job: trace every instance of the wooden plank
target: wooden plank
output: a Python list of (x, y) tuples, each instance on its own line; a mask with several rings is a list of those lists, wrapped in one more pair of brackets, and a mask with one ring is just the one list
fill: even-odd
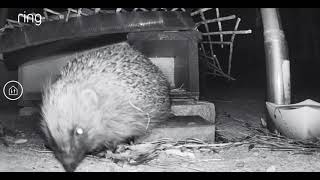
[(127, 13), (105, 14), (96, 14), (89, 16), (83, 16), (74, 18), (70, 18), (67, 23), (65, 20), (47, 21), (38, 26), (26, 26), (19, 29), (15, 29), (0, 36), (0, 52), (8, 52), (13, 51), (31, 46), (39, 45), (60, 40), (78, 38), (83, 38), (102, 35), (106, 34), (135, 32), (148, 31), (167, 31), (190, 30), (194, 29), (194, 22), (188, 13), (173, 11), (167, 12), (135, 12)]
[(46, 43), (38, 46), (34, 46), (28, 47), (11, 52), (5, 53), (3, 54), (4, 58), (4, 62), (9, 70), (15, 70), (20, 65), (29, 61), (42, 59), (42, 58), (61, 54), (72, 53), (76, 52), (109, 44), (113, 41), (117, 42), (126, 40), (126, 34), (108, 34), (91, 38), (74, 39), (70, 39), (52, 42), (53, 43)]

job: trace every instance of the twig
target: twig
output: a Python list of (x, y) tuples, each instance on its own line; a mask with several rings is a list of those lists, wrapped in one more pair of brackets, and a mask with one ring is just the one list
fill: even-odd
[(224, 34), (224, 35), (231, 34), (248, 34), (252, 33), (252, 30), (239, 30), (237, 31), (228, 31), (214, 32), (206, 33), (202, 33), (202, 35), (207, 36), (213, 35), (217, 35)]
[(116, 8), (116, 13), (120, 13), (123, 9), (121, 8)]
[(76, 16), (82, 16), (80, 15), (88, 16), (88, 14), (82, 12), (82, 8), (80, 8), (77, 10), (70, 8), (68, 8), (68, 11), (72, 12), (76, 14), (78, 15)]
[(212, 9), (213, 8), (202, 8), (198, 10), (191, 13), (191, 14), (189, 15), (194, 16), (202, 12), (202, 13)]
[(149, 113), (147, 113), (148, 122), (147, 123), (146, 129), (147, 131), (151, 120)]
[(195, 24), (195, 27), (197, 27), (203, 24), (207, 24), (212, 23), (224, 21), (235, 19), (236, 17), (235, 15), (231, 15), (229, 16), (221, 17), (213, 19), (208, 20), (204, 20)]
[(81, 16), (82, 10), (82, 8), (78, 8), (77, 13), (78, 16)]
[(221, 161), (223, 159), (204, 159), (202, 160), (197, 160), (197, 162), (204, 162), (217, 161)]
[[(220, 65), (219, 61), (216, 57), (215, 55), (212, 57), (210, 57), (204, 54), (199, 54), (204, 57), (212, 60), (213, 62), (212, 66), (215, 68), (217, 68), (217, 70), (223, 74), (225, 74), (222, 69)], [(213, 72), (216, 73), (216, 71)], [(210, 66), (210, 63), (209, 64)]]
[[(200, 45), (204, 55), (207, 54), (205, 48), (204, 44), (202, 43), (200, 43)], [(216, 67), (216, 63), (213, 59), (213, 66)], [(214, 68), (214, 73), (216, 73), (216, 71)]]
[[(214, 54), (214, 53), (212, 44), (209, 44), (210, 52), (212, 57), (216, 56)], [(201, 11), (200, 14), (201, 19), (204, 21), (206, 20), (205, 17), (204, 13)], [(208, 24), (205, 24), (205, 28), (207, 32), (211, 32), (209, 30), (209, 28)], [(208, 37), (208, 38), (210, 42), (212, 41), (211, 38), (211, 36)]]
[(86, 155), (86, 157), (96, 160), (104, 162), (110, 162), (112, 161), (106, 158), (100, 158), (96, 156), (92, 155)]
[[(228, 75), (230, 76), (231, 74), (232, 62), (233, 48), (235, 36), (237, 34), (232, 34), (231, 41), (232, 42), (230, 46), (228, 47), (230, 48), (229, 53), (228, 70)], [(237, 31), (239, 26), (239, 24), (241, 20), (242, 19), (238, 18), (235, 26), (234, 31)]]
[(96, 14), (100, 12), (101, 8), (94, 8), (94, 11)]
[(215, 59), (215, 61), (216, 61), (219, 68), (222, 72), (223, 72), (219, 62), (219, 59), (218, 61), (216, 54), (215, 56), (214, 54), (213, 59)]
[(141, 9), (143, 11), (147, 12), (148, 10), (144, 8), (138, 8)]
[(45, 16), (48, 20), (49, 18), (47, 14), (48, 11), (50, 13), (56, 15), (60, 18), (58, 19), (63, 19), (64, 17), (64, 15), (60, 13), (47, 8), (42, 9), (44, 10), (44, 12)]
[(3, 32), (7, 29), (14, 29), (14, 26), (11, 24), (7, 24), (2, 28), (1, 27), (0, 31), (4, 31)]
[(29, 148), (29, 150), (34, 151), (40, 153), (54, 153), (52, 151), (46, 150), (39, 150), (31, 148)]
[(184, 168), (197, 171), (200, 172), (205, 172), (207, 171), (197, 168), (189, 167), (185, 167), (181, 166)]
[[(221, 76), (222, 76), (232, 80), (234, 80), (236, 79), (224, 73), (221, 69), (222, 68), (218, 68), (212, 64), (208, 63), (208, 64), (214, 66), (212, 67), (217, 69), (215, 70), (221, 74)], [(210, 58), (208, 59), (212, 58), (204, 55), (201, 56), (204, 56), (206, 58)], [(208, 74), (210, 74), (209, 72)]]
[[(220, 17), (219, 8), (216, 8), (216, 15), (218, 19)], [(222, 31), (222, 28), (221, 21), (218, 21), (218, 25), (219, 31)], [(220, 41), (223, 42), (223, 36), (221, 33), (220, 37)], [(224, 47), (222, 43), (221, 46), (222, 49)]]
[(219, 44), (226, 45), (231, 45), (232, 42), (227, 42), (213, 41), (203, 41), (200, 43), (209, 44), (218, 44), (221, 45)]
[(147, 124), (146, 129), (147, 131), (151, 120), (149, 113), (144, 112), (143, 110), (133, 104), (129, 98), (129, 104), (134, 108), (143, 113), (146, 113), (148, 121)]
[(15, 20), (7, 19), (5, 20), (9, 23), (18, 24), (19, 27), (24, 26), (24, 25), (29, 26), (29, 24), (20, 22)]
[(217, 148), (230, 146), (237, 145), (241, 145), (245, 143), (242, 142), (237, 142), (233, 143), (229, 143), (213, 144), (188, 144), (176, 146), (176, 148), (186, 147), (193, 148), (209, 147), (214, 147), (212, 148), (216, 147)]
[(71, 13), (70, 9), (68, 9), (67, 14), (65, 20), (67, 23), (70, 15), (70, 11)]

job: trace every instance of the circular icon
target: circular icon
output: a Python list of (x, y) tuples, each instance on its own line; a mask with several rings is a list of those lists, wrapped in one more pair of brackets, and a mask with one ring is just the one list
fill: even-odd
[(22, 96), (23, 92), (23, 88), (21, 84), (17, 81), (11, 80), (12, 81), (8, 81), (4, 86), (3, 89), (3, 93), (5, 97), (9, 100), (13, 100), (11, 101), (17, 100)]

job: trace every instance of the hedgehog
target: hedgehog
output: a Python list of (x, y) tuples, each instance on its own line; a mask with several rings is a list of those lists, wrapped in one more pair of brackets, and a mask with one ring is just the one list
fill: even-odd
[(41, 128), (44, 134), (47, 143), (54, 153), (55, 157), (62, 165), (66, 171), (75, 171), (78, 166), (87, 154), (104, 148), (113, 150), (120, 144), (128, 142), (128, 140), (137, 138), (143, 136), (161, 122), (166, 120), (170, 115), (169, 84), (166, 78), (159, 68), (148, 58), (125, 41), (90, 50), (83, 53), (79, 53), (66, 64), (61, 70), (58, 78), (54, 82), (50, 81), (44, 85), (41, 109), (42, 118), (41, 123)]

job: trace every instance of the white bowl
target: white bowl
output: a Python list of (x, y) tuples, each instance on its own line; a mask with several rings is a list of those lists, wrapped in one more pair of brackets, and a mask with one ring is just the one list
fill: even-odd
[(320, 103), (309, 99), (296, 104), (284, 105), (278, 105), (270, 102), (266, 102), (267, 109), (278, 131), (283, 135), (290, 138), (302, 140), (311, 139), (311, 138), (320, 137)]

